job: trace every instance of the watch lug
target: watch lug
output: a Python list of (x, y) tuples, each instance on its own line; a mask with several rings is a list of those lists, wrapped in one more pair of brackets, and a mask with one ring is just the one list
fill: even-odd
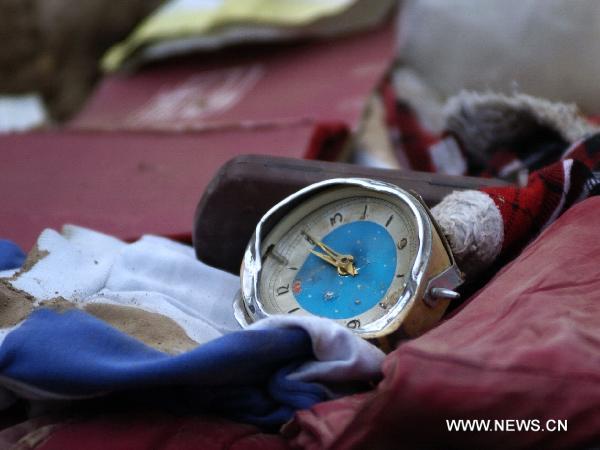
[(434, 287), (430, 289), (429, 297), (436, 299), (440, 299), (455, 300), (460, 298), (460, 294), (458, 292), (445, 288)]
[(444, 271), (430, 279), (425, 290), (425, 294), (423, 298), (424, 302), (430, 307), (435, 307), (435, 306), (439, 300), (455, 300), (460, 298), (460, 294), (453, 289), (462, 284), (463, 280), (462, 274), (456, 265), (454, 263)]

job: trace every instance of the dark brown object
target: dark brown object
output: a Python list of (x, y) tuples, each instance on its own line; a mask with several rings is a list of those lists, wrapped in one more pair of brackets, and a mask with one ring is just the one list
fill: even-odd
[(420, 172), (368, 168), (349, 164), (249, 155), (243, 155), (233, 159), (221, 167), (206, 189), (197, 207), (194, 220), (193, 241), (197, 257), (207, 264), (237, 274), (246, 247), (257, 223), (267, 210), (285, 197), (310, 184), (328, 179), (343, 177), (357, 177), (377, 179), (395, 184), (406, 190), (412, 190), (420, 194), (429, 206), (435, 205), (446, 195), (455, 190), (469, 189), (506, 184), (502, 180), (467, 177), (459, 177)]

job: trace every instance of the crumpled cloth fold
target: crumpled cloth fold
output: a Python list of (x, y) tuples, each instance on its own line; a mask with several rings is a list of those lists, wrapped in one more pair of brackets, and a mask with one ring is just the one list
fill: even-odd
[(65, 226), (62, 233), (45, 229), (23, 268), (0, 282), (11, 289), (11, 301), (31, 302), (32, 313), (18, 324), (0, 330), (0, 384), (7, 393), (32, 400), (71, 400), (127, 391), (139, 392), (142, 402), (155, 402), (186, 411), (215, 411), (242, 421), (269, 427), (277, 426), (289, 419), (294, 411), (336, 396), (337, 388), (346, 390), (348, 385), (378, 379), (384, 355), (381, 351), (331, 320), (314, 317), (275, 317), (259, 322), (243, 331), (233, 318), (232, 300), (239, 287), (239, 278), (197, 261), (191, 247), (156, 236), (146, 236), (131, 245), (85, 228)]

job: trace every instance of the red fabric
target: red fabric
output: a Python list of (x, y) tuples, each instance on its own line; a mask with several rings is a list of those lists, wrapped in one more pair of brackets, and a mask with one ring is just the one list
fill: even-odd
[(381, 93), (386, 112), (386, 120), (388, 128), (395, 143), (398, 150), (404, 152), (410, 164), (410, 169), (415, 170), (433, 172), (434, 169), (430, 154), (430, 147), (439, 142), (440, 138), (424, 129), (414, 111), (407, 103), (396, 99), (396, 95), (388, 79), (381, 87)]
[(487, 177), (496, 177), (499, 175), (503, 168), (508, 167), (512, 163), (518, 162), (518, 155), (510, 149), (506, 148), (507, 149), (502, 149), (493, 153), (490, 158), (487, 165), (483, 170), (478, 176)]
[(432, 172), (434, 170), (430, 154), (430, 148), (439, 141), (439, 138), (428, 132), (422, 127), (418, 118), (415, 113), (409, 105), (399, 101), (396, 106), (397, 116), (397, 125), (401, 144), (411, 164), (411, 169), (415, 170)]
[(116, 415), (64, 424), (56, 428), (52, 433), (36, 450), (106, 450), (193, 450), (283, 450), (289, 447), (280, 436), (261, 433), (256, 427), (227, 421), (223, 419), (207, 417), (186, 418), (155, 414), (132, 416)]
[(348, 126), (341, 122), (322, 122), (315, 125), (313, 133), (310, 140), (308, 149), (305, 156), (308, 159), (319, 159), (327, 161), (336, 161), (349, 141), (350, 133)]
[(0, 236), (12, 240), (28, 251), (44, 228), (59, 228), (66, 223), (76, 223), (125, 239), (135, 239), (146, 233), (157, 234), (189, 240), (195, 207), (204, 189), (218, 169), (230, 159), (243, 153), (303, 157), (314, 132), (313, 124), (261, 130), (234, 130), (196, 133), (120, 132), (43, 132), (0, 136), (0, 190), (5, 193), (0, 218)]
[[(5, 195), (0, 220), (0, 236), (15, 241), (27, 251), (44, 227), (58, 228), (68, 222), (90, 227), (124, 239), (136, 238), (145, 233), (161, 234), (189, 240), (194, 208), (209, 180), (226, 161), (240, 154), (263, 154), (302, 158), (337, 159), (350, 130), (358, 129), (366, 99), (385, 73), (394, 55), (394, 19), (371, 30), (341, 38), (282, 44), (237, 47), (205, 55), (193, 55), (150, 65), (134, 73), (120, 73), (105, 77), (81, 112), (69, 124), (70, 130), (57, 133), (34, 133), (0, 136), (0, 189)], [(222, 104), (224, 90), (234, 94), (226, 104)]]
[[(24, 450), (27, 448), (33, 448), (39, 443), (45, 440), (55, 429), (61, 422), (61, 418), (52, 416), (42, 416), (15, 424), (0, 431), (0, 449)], [(23, 446), (19, 447), (19, 443), (23, 444), (25, 441), (30, 447)]]
[[(600, 266), (597, 262), (600, 251), (600, 198), (594, 197), (571, 208), (457, 313), (429, 333), (401, 346), (387, 357), (384, 366), (384, 378), (376, 390), (363, 396), (343, 398), (297, 413), (294, 422), (285, 428), (286, 435), (295, 448), (320, 449), (481, 448), (578, 448), (600, 442)], [(445, 419), (539, 419), (543, 425), (547, 419), (568, 420), (568, 432), (447, 432)]]
[(485, 188), (481, 190), (490, 196), (500, 211), (504, 222), (504, 238), (501, 253), (510, 252), (519, 249), (531, 239), (549, 219), (558, 206), (562, 196), (564, 185), (564, 173), (562, 161), (535, 172), (529, 177), (527, 186), (522, 188), (513, 187)]
[[(395, 53), (394, 44), (395, 22), (391, 16), (386, 23), (366, 31), (339, 38), (269, 45), (237, 46), (206, 54), (198, 53), (155, 63), (133, 73), (120, 73), (108, 75), (102, 80), (86, 105), (70, 123), (71, 127), (89, 130), (171, 130), (176, 131), (249, 129), (260, 130), (332, 121), (346, 123), (353, 131), (358, 128), (367, 98), (388, 69)], [(223, 103), (223, 91), (233, 94), (230, 100)]]
[(598, 170), (600, 163), (600, 134), (597, 134), (589, 138), (584, 139), (572, 145), (567, 151), (565, 157), (568, 158), (572, 158), (580, 161), (592, 170)]
[(595, 135), (575, 146), (574, 150), (570, 152), (568, 160), (562, 160), (531, 173), (525, 187), (496, 187), (481, 189), (491, 197), (501, 213), (504, 224), (504, 235), (500, 254), (511, 257), (523, 248), (549, 221), (557, 217), (579, 199), (584, 198), (590, 194), (590, 188), (589, 183), (593, 181), (590, 170), (597, 162), (600, 157), (600, 136)]

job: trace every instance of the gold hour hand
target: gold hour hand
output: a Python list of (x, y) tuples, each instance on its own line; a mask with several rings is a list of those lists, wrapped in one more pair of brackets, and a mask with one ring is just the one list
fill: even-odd
[(325, 254), (315, 251), (311, 249), (310, 252), (320, 258), (337, 268), (338, 274), (343, 276), (348, 275), (354, 276), (358, 274), (358, 270), (354, 265), (354, 257), (351, 255), (340, 254), (323, 243), (315, 239), (307, 233), (304, 232), (309, 239), (317, 246), (325, 252)]

